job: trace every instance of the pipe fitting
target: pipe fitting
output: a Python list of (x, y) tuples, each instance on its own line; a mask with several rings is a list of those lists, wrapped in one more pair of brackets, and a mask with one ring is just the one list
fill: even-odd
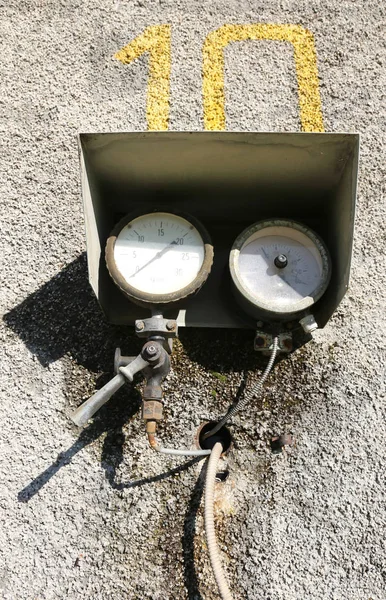
[(162, 380), (166, 377), (170, 370), (170, 360), (168, 354), (160, 343), (156, 341), (150, 341), (146, 343), (143, 350), (144, 356), (148, 356), (147, 351), (150, 347), (150, 353), (153, 353), (155, 348), (157, 353), (152, 357), (147, 359), (150, 364), (142, 371), (146, 381), (142, 396), (143, 401), (157, 401), (161, 402), (163, 396), (162, 385)]
[(151, 448), (159, 452), (161, 448), (160, 444), (158, 442), (155, 436), (155, 433), (149, 432), (147, 432), (148, 441)]
[(157, 422), (155, 421), (148, 421), (150, 420), (146, 421), (146, 432), (149, 436), (149, 434), (155, 435), (157, 430)]
[(163, 405), (161, 401), (155, 400), (143, 400), (142, 409), (142, 416), (145, 421), (147, 426), (147, 422), (157, 422), (163, 419)]
[(145, 343), (142, 349), (141, 354), (144, 360), (154, 363), (162, 359), (162, 351), (163, 349), (158, 342), (150, 340)]

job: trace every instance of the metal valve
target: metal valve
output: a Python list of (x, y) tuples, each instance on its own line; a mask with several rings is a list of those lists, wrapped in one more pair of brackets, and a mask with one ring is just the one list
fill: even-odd
[(97, 412), (126, 381), (132, 382), (135, 374), (142, 371), (146, 379), (146, 383), (143, 394), (143, 416), (146, 422), (150, 421), (155, 422), (162, 418), (162, 391), (161, 384), (163, 379), (168, 373), (170, 369), (170, 361), (168, 351), (164, 348), (164, 339), (150, 339), (144, 345), (138, 357), (123, 357), (118, 347), (115, 353), (114, 364), (116, 375), (106, 385), (96, 392), (71, 415), (72, 421), (79, 426), (84, 426), (91, 417)]

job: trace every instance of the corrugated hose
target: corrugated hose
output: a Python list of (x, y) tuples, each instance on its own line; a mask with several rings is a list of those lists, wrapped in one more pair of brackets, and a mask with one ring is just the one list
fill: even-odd
[(223, 450), (223, 446), (221, 442), (216, 442), (208, 459), (208, 463), (206, 475), (205, 488), (205, 508), (204, 513), (206, 540), (211, 564), (220, 595), (222, 600), (234, 600), (227, 583), (224, 571), (222, 567), (221, 560), (217, 543), (214, 525), (214, 496), (216, 475), (218, 467), (218, 463)]
[(251, 390), (246, 390), (243, 396), (236, 405), (232, 407), (224, 417), (208, 432), (203, 437), (204, 440), (218, 432), (233, 416), (244, 408), (248, 402), (252, 401), (254, 397), (260, 394), (262, 387), (266, 380), (273, 366), (278, 350), (278, 337), (275, 337), (273, 340), (270, 358), (268, 363), (259, 381), (253, 386)]

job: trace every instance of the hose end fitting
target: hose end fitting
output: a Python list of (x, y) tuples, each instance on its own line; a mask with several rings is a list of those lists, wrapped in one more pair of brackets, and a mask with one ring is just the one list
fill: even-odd
[(160, 446), (155, 437), (156, 432), (157, 428), (157, 422), (163, 418), (163, 405), (161, 401), (155, 400), (144, 400), (142, 407), (142, 415), (144, 419), (145, 423), (146, 432), (148, 437), (149, 444), (154, 450), (159, 450)]
[(154, 421), (155, 422), (159, 421), (163, 419), (163, 405), (161, 401), (157, 400), (143, 400), (142, 407), (142, 416), (146, 423), (150, 421)]
[(149, 434), (153, 435), (156, 433), (157, 429), (157, 422), (153, 420), (149, 420), (145, 422), (146, 433)]

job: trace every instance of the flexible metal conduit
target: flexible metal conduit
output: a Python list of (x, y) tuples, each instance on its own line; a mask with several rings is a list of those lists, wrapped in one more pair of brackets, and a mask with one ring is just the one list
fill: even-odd
[(216, 442), (209, 457), (205, 485), (205, 510), (204, 514), (206, 538), (210, 560), (214, 575), (219, 591), (222, 600), (233, 600), (233, 597), (228, 586), (222, 566), (218, 547), (216, 539), (214, 524), (214, 498), (215, 482), (219, 459), (223, 451), (223, 446), (221, 442)]
[[(269, 361), (259, 381), (255, 384), (251, 390), (245, 391), (244, 395), (236, 405), (228, 411), (228, 412), (216, 425), (213, 429), (206, 433), (203, 437), (204, 440), (218, 432), (234, 415), (245, 407), (245, 405), (261, 392), (262, 387), (268, 376), (273, 366), (277, 354), (278, 346), (278, 339), (276, 336), (273, 340), (271, 353)], [(164, 448), (156, 438), (154, 433), (148, 432), (148, 440), (151, 447), (158, 452), (169, 455), (182, 456), (206, 456), (211, 454), (211, 450), (198, 449), (194, 450), (180, 449)]]
[[(157, 440), (154, 433), (148, 431), (148, 440), (151, 447), (155, 450), (164, 454), (182, 456), (202, 456), (209, 455), (205, 486), (205, 508), (204, 512), (205, 530), (210, 561), (218, 588), (221, 600), (234, 600), (227, 583), (224, 571), (222, 567), (220, 555), (217, 543), (214, 525), (214, 495), (216, 475), (220, 458), (223, 451), (223, 445), (220, 441), (216, 442), (211, 450), (192, 450), (164, 448)], [(274, 337), (273, 343), (269, 361), (260, 379), (253, 387), (250, 391), (245, 392), (244, 396), (219, 422), (212, 430), (205, 434), (204, 439), (208, 438), (218, 432), (225, 424), (230, 419), (238, 412), (261, 391), (262, 387), (272, 368), (278, 351), (278, 338)]]
[(262, 387), (268, 376), (273, 366), (278, 350), (278, 337), (274, 337), (273, 341), (270, 358), (268, 363), (259, 381), (253, 386), (251, 390), (246, 390), (243, 396), (235, 406), (231, 408), (225, 416), (217, 423), (215, 427), (208, 432), (203, 437), (204, 440), (218, 432), (234, 415), (243, 409), (248, 402), (252, 401), (254, 397), (260, 394)]

